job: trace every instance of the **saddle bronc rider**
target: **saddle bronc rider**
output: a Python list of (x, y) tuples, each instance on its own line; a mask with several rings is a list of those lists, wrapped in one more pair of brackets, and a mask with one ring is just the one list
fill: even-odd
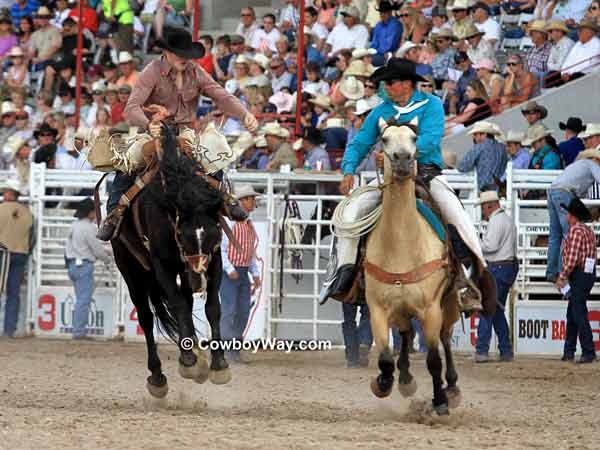
[[(205, 52), (202, 44), (192, 42), (191, 34), (183, 29), (165, 29), (164, 38), (156, 44), (164, 50), (161, 58), (150, 63), (140, 74), (124, 110), (124, 115), (128, 125), (148, 129), (153, 138), (160, 137), (160, 121), (169, 116), (182, 131), (191, 127), (195, 119), (199, 96), (203, 95), (212, 99), (218, 108), (228, 115), (240, 120), (249, 131), (254, 132), (258, 127), (257, 120), (241, 103), (235, 96), (229, 94), (207, 73), (191, 60), (201, 58)], [(133, 186), (137, 177), (124, 172), (117, 172), (109, 194), (108, 208), (109, 214), (98, 233), (98, 238), (106, 241), (111, 239), (118, 229), (128, 205), (140, 188)], [(152, 119), (148, 118), (147, 113), (152, 114)]]
[[(479, 261), (481, 268), (485, 266), (477, 234), (471, 220), (452, 190), (440, 176), (443, 165), (440, 145), (444, 134), (444, 110), (439, 98), (416, 90), (416, 81), (424, 81), (416, 72), (415, 64), (409, 60), (398, 58), (391, 58), (387, 65), (377, 70), (370, 78), (376, 83), (384, 82), (385, 92), (380, 92), (384, 102), (372, 110), (344, 154), (342, 164), (343, 180), (339, 188), (344, 195), (353, 188), (355, 171), (380, 136), (379, 120), (395, 119), (398, 123), (409, 122), (417, 118), (419, 131), (416, 141), (418, 152), (418, 177), (429, 186), (431, 196), (438, 205), (444, 220), (455, 226), (463, 241)], [(337, 249), (337, 269), (325, 283), (321, 295), (322, 302), (332, 296), (339, 296), (351, 288), (354, 277), (354, 266), (357, 259), (359, 239), (339, 238)], [(351, 222), (359, 220), (375, 208), (380, 201), (382, 194), (378, 191), (370, 191), (362, 194), (344, 211), (344, 220)], [(472, 292), (467, 296), (463, 296), (463, 308), (466, 313), (481, 310), (480, 296)]]

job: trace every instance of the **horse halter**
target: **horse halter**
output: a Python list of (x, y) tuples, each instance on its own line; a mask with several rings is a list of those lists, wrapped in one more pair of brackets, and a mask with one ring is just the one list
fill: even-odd
[(202, 253), (202, 245), (204, 241), (206, 233), (203, 227), (195, 230), (195, 235), (197, 242), (199, 253), (190, 255), (186, 254), (181, 241), (181, 232), (179, 227), (180, 217), (179, 213), (177, 211), (176, 220), (173, 224), (174, 232), (174, 237), (178, 247), (181, 261), (189, 265), (189, 266), (194, 273), (201, 274), (206, 272), (208, 268), (209, 257), (210, 256)]

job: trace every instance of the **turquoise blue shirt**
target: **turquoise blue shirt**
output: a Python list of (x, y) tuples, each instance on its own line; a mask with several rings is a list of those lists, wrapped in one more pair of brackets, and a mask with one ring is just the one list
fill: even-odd
[(547, 144), (537, 151), (534, 152), (531, 158), (529, 165), (529, 169), (555, 170), (559, 170), (563, 168), (561, 159), (558, 151), (553, 151), (550, 146)]
[(345, 151), (342, 163), (342, 174), (354, 174), (358, 166), (376, 142), (380, 134), (379, 119), (387, 120), (393, 117), (400, 122), (410, 122), (414, 117), (418, 117), (418, 125), (419, 131), (416, 144), (419, 153), (418, 164), (433, 164), (441, 168), (443, 167), (441, 151), (441, 143), (444, 133), (444, 123), (445, 119), (443, 105), (438, 97), (428, 94), (415, 91), (407, 105), (402, 107), (391, 101), (387, 95), (382, 95), (380, 88), (380, 95), (384, 102), (372, 110), (366, 119), (361, 128)]

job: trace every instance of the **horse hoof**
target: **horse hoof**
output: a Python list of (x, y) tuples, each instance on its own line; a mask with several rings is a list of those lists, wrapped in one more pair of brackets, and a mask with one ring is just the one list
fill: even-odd
[(196, 363), (192, 366), (186, 366), (180, 363), (179, 364), (179, 373), (182, 378), (189, 379), (200, 380), (206, 377), (209, 371), (209, 367), (207, 361), (199, 358)]
[(399, 381), (398, 386), (399, 391), (404, 398), (407, 398), (412, 396), (416, 393), (417, 389), (417, 384), (414, 378), (413, 378), (410, 383), (404, 384), (400, 383)]
[(149, 393), (152, 397), (160, 399), (165, 397), (167, 394), (169, 390), (168, 383), (165, 381), (164, 385), (160, 386), (159, 386), (152, 384), (148, 381), (147, 382), (146, 386)]
[(438, 416), (445, 416), (449, 415), (449, 408), (447, 403), (442, 404), (437, 406), (432, 407)]
[(389, 396), (392, 390), (393, 382), (393, 380), (388, 389), (384, 390), (380, 389), (380, 384), (378, 380), (378, 377), (376, 377), (372, 379), (371, 384), (371, 389), (374, 395), (379, 398), (384, 398)]
[(462, 399), (462, 395), (460, 389), (457, 387), (451, 387), (453, 388), (448, 388), (446, 392), (448, 400), (448, 406), (450, 409), (454, 409), (460, 406)]
[(231, 381), (232, 377), (230, 369), (226, 368), (221, 370), (210, 370), (209, 374), (209, 378), (212, 383), (218, 385), (222, 385), (227, 384)]

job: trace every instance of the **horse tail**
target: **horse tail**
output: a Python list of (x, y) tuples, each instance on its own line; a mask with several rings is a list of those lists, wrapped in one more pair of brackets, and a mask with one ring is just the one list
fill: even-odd
[(175, 343), (177, 343), (179, 339), (178, 330), (179, 328), (175, 313), (169, 308), (168, 298), (160, 286), (155, 279), (150, 289), (150, 301), (151, 307), (154, 313), (159, 331), (166, 337)]

